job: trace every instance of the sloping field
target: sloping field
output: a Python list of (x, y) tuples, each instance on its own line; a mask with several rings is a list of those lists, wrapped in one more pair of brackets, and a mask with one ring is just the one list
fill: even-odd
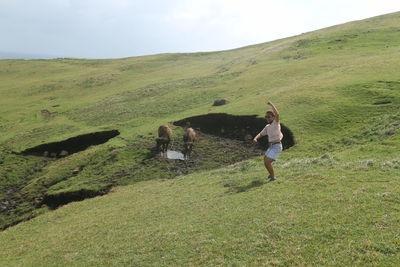
[[(356, 265), (395, 266), (400, 260), (399, 212), (400, 174), (400, 64), (400, 12), (349, 23), (272, 42), (221, 52), (185, 54), (168, 54), (109, 60), (60, 59), (50, 60), (0, 60), (0, 131), (0, 227), (4, 229), (0, 234), (0, 266), (115, 265), (161, 266), (180, 265)], [(191, 160), (185, 162), (159, 158), (153, 150), (158, 125), (216, 112), (239, 116), (264, 115), (267, 100), (273, 101), (281, 113), (282, 121), (297, 141), (296, 145), (284, 151), (275, 165), (279, 181), (267, 182), (259, 151), (246, 140), (231, 140), (222, 130), (218, 137), (202, 131)], [(182, 127), (174, 126), (173, 150), (181, 150)], [(100, 133), (117, 133), (111, 139), (96, 141)], [(227, 105), (211, 106), (217, 97), (229, 100)], [(68, 152), (65, 145), (72, 140), (80, 145)], [(94, 197), (83, 202), (68, 202)], [(68, 153), (61, 156), (61, 148)], [(49, 151), (37, 150), (50, 147)]]

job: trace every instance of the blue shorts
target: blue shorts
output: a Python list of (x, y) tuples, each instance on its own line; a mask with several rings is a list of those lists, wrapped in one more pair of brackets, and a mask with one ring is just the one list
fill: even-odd
[(282, 144), (283, 143), (269, 143), (269, 147), (267, 151), (265, 152), (265, 156), (268, 158), (275, 160), (278, 158), (283, 149)]

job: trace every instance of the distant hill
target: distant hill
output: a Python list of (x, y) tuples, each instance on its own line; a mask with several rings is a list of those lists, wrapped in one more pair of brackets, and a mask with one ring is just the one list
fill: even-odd
[(51, 59), (58, 58), (55, 56), (39, 54), (19, 53), (15, 52), (6, 52), (0, 51), (0, 59)]

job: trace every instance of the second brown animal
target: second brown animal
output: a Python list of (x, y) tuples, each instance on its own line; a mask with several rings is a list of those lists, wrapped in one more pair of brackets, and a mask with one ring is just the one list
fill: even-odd
[(189, 157), (191, 154), (193, 148), (193, 144), (196, 138), (196, 133), (193, 128), (187, 128), (185, 131), (184, 136), (183, 134), (184, 148), (183, 153), (185, 158)]

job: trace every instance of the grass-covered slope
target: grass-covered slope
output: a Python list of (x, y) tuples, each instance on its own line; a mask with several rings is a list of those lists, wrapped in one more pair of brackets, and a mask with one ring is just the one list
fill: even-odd
[[(222, 52), (186, 54), (169, 54), (110, 60), (59, 59), (55, 60), (0, 60), (0, 128), (3, 133), (0, 137), (0, 205), (1, 227), (41, 214), (32, 220), (7, 229), (0, 233), (0, 265), (7, 265), (170, 265), (208, 265), (213, 264), (246, 265), (395, 265), (400, 259), (398, 228), (400, 149), (400, 66), (397, 61), (400, 50), (400, 12), (345, 24), (268, 43)], [(215, 170), (218, 160), (237, 156), (234, 152), (222, 149), (220, 143), (199, 142), (197, 150), (211, 156), (190, 170), (190, 174), (168, 179), (178, 174), (176, 163), (151, 158), (151, 146), (159, 124), (201, 114), (223, 112), (237, 115), (264, 114), (266, 100), (272, 100), (279, 108), (283, 123), (292, 130), (298, 142), (296, 146), (284, 152), (275, 167), (280, 181), (272, 183), (265, 182), (266, 172), (259, 157)], [(108, 142), (58, 160), (15, 153), (40, 144), (58, 141), (82, 134), (117, 129), (122, 133)], [(67, 205), (50, 212), (43, 199), (68, 193), (91, 192), (95, 195), (107, 192), (111, 187), (111, 194)], [(229, 104), (217, 107), (211, 105), (217, 97), (228, 98)], [(176, 128), (176, 139), (182, 131)]]
[[(396, 172), (389, 164), (395, 164), (391, 161), (384, 162), (372, 160), (348, 163), (349, 158), (340, 156), (287, 160), (279, 165), (279, 171), (284, 180), (266, 184), (264, 170), (259, 161), (248, 161), (220, 170), (189, 175), (170, 180), (155, 180), (118, 188), (109, 195), (71, 204), (4, 231), (1, 235), (3, 265), (16, 264), (26, 266), (48, 265), (53, 266), (64, 265), (96, 266), (123, 265), (129, 266), (246, 265), (336, 265), (340, 266), (361, 265), (396, 266), (399, 260), (398, 216), (398, 181), (394, 179)], [(225, 184), (236, 184), (236, 187), (224, 187)]]

